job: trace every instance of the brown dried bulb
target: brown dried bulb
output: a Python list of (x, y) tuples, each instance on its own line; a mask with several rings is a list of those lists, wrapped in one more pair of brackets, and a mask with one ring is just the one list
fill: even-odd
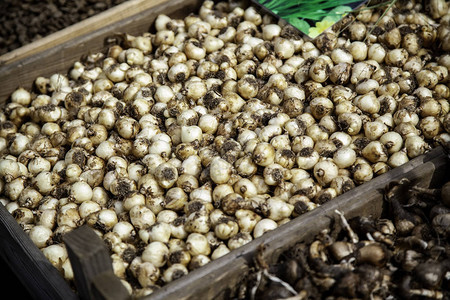
[(374, 242), (364, 246), (358, 250), (358, 254), (357, 259), (360, 263), (368, 263), (375, 266), (380, 267), (384, 266), (390, 258), (390, 254), (388, 249), (382, 244)]

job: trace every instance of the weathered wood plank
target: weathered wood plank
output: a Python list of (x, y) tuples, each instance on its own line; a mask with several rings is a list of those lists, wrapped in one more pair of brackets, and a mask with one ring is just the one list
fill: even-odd
[(105, 300), (126, 300), (131, 298), (127, 291), (122, 284), (116, 284), (117, 278), (114, 273), (110, 272), (106, 272), (98, 275), (93, 279), (92, 286), (92, 292), (94, 299)]
[[(64, 235), (63, 239), (66, 246), (74, 274), (75, 283), (81, 299), (103, 299), (103, 297), (98, 297), (100, 291), (105, 289), (97, 289), (101, 286), (102, 276), (109, 279), (110, 290), (116, 292), (115, 297), (105, 296), (104, 299), (128, 299), (122, 295), (129, 295), (117, 276), (114, 275), (111, 260), (106, 245), (88, 225), (84, 225)], [(97, 297), (94, 296), (93, 285), (96, 280), (99, 280), (97, 286), (96, 293)], [(107, 276), (111, 274), (114, 276)]]
[(3, 205), (0, 205), (0, 254), (5, 261), (17, 277), (35, 299), (79, 299), (74, 292), (58, 271), (35, 245)]

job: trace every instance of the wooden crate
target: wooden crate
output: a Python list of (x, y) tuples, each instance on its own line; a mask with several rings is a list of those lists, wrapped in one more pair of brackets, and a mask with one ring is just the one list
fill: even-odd
[[(163, 287), (145, 299), (151, 300), (176, 299), (227, 299), (246, 275), (255, 253), (262, 242), (266, 246), (265, 257), (268, 262), (275, 261), (282, 252), (297, 242), (311, 239), (323, 228), (327, 227), (335, 216), (334, 210), (339, 209), (349, 218), (359, 215), (380, 217), (383, 207), (382, 191), (388, 182), (406, 177), (425, 187), (442, 182), (448, 178), (446, 171), (450, 165), (449, 158), (440, 146), (427, 153), (338, 197), (314, 210), (303, 215), (255, 240)], [(91, 18), (0, 57), (0, 107), (6, 102), (11, 92), (20, 86), (30, 88), (34, 79), (39, 76), (47, 76), (59, 72), (65, 72), (83, 54), (104, 50), (106, 38), (116, 33), (125, 32), (136, 34), (151, 30), (151, 26), (157, 15), (163, 13), (173, 17), (185, 16), (190, 12), (195, 12), (201, 4), (201, 0), (132, 0)], [(0, 254), (23, 283), (37, 299), (79, 299), (79, 295), (73, 291), (56, 270), (32, 242), (2, 205), (0, 207)], [(93, 294), (100, 299), (123, 299), (121, 292), (114, 289), (112, 283), (118, 278), (111, 278), (110, 267), (104, 253), (97, 243), (85, 244), (83, 237), (90, 234), (87, 227), (74, 230), (81, 235), (72, 235), (67, 241), (72, 245), (71, 256), (80, 260), (76, 265), (87, 266), (85, 270), (81, 270), (83, 277), (77, 276), (77, 280), (90, 286), (78, 288)]]

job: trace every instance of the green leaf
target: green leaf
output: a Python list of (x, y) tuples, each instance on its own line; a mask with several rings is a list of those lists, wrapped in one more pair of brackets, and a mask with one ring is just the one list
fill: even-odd
[(330, 11), (330, 15), (333, 14), (339, 15), (343, 15), (344, 14), (352, 11), (352, 8), (350, 6), (346, 6), (342, 5), (340, 6), (338, 6), (331, 10)]
[(291, 24), (291, 25), (295, 27), (301, 31), (305, 33), (308, 33), (310, 26), (307, 22), (298, 18), (290, 18), (286, 20)]
[(368, 0), (259, 0), (257, 1), (283, 19), (308, 19), (314, 21), (318, 21), (327, 16), (332, 16), (336, 22), (342, 18), (342, 14), (347, 13), (353, 9), (347, 4), (360, 2), (365, 2)]
[(343, 6), (347, 4), (358, 2), (362, 2), (365, 0), (312, 0), (310, 1), (298, 1), (295, 6), (295, 2), (288, 2), (283, 4), (278, 7), (280, 14), (287, 16), (293, 14), (300, 16), (303, 12), (309, 15), (313, 12), (318, 11), (322, 11), (331, 9), (335, 9), (337, 7)]
[(334, 23), (338, 22), (341, 18), (341, 16), (335, 15), (331, 16), (326, 16), (320, 21), (330, 21)]

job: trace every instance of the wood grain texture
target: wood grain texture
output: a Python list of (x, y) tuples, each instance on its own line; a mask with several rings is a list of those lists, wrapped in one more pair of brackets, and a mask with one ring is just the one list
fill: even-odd
[[(107, 299), (122, 300), (128, 298), (128, 294), (125, 288), (120, 281), (114, 274), (111, 259), (107, 247), (101, 238), (87, 225), (84, 225), (64, 235), (63, 239), (66, 246), (74, 274), (75, 282), (80, 299)], [(104, 289), (104, 282), (105, 278), (109, 278), (109, 289)], [(97, 287), (93, 293), (94, 282), (97, 282)], [(105, 296), (101, 298), (102, 292), (105, 292)]]
[(0, 205), (0, 255), (13, 271), (22, 284), (35, 299), (79, 299), (73, 291), (58, 271), (35, 245), (3, 205)]
[(133, 35), (141, 34), (145, 32), (152, 32), (152, 25), (159, 14), (166, 14), (173, 17), (183, 17), (197, 10), (203, 1), (197, 0), (133, 0), (114, 8), (113, 12), (107, 11), (82, 22), (78, 24), (71, 26), (48, 37), (42, 42), (31, 43), (26, 49), (17, 49), (18, 53), (14, 54), (15, 50), (1, 57), (0, 68), (0, 107), (5, 104), (11, 93), (18, 87), (31, 88), (34, 81), (38, 76), (49, 76), (55, 73), (66, 74), (75, 61), (79, 60), (82, 55), (106, 50), (105, 39), (115, 34), (126, 32)]
[(93, 299), (106, 300), (126, 300), (131, 298), (127, 291), (124, 287), (120, 282), (120, 280), (117, 284), (118, 279), (113, 272), (105, 272), (98, 275), (93, 279), (92, 286), (92, 291)]

